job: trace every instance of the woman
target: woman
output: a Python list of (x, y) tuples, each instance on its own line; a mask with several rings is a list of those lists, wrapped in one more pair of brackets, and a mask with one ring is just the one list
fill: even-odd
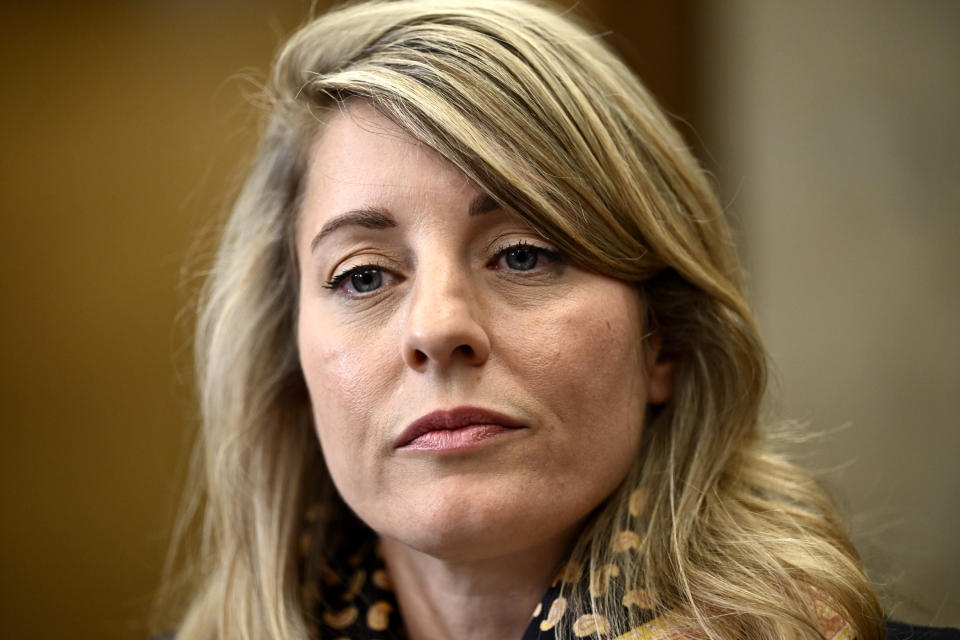
[(770, 452), (757, 415), (765, 383), (765, 355), (741, 288), (739, 268), (722, 212), (704, 174), (650, 96), (602, 43), (551, 10), (516, 1), (403, 0), (353, 5), (310, 22), (287, 42), (271, 74), (272, 115), (254, 166), (231, 215), (202, 300), (196, 348), (204, 419), (197, 468), (204, 537), (194, 595), (179, 626), (177, 638), (572, 638), (882, 638), (882, 610), (832, 506), (807, 475)]

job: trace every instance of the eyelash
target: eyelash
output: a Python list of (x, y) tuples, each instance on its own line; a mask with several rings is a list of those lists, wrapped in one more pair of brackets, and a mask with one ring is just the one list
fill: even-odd
[(522, 250), (533, 251), (555, 262), (562, 260), (562, 255), (558, 252), (535, 244), (531, 244), (524, 240), (506, 245), (501, 245), (494, 255), (494, 264), (499, 263), (500, 259), (512, 252)]
[[(523, 250), (534, 251), (554, 262), (562, 261), (563, 257), (559, 252), (521, 240), (507, 245), (501, 245), (494, 254), (492, 264), (497, 265), (502, 258), (511, 252)], [(367, 263), (348, 268), (333, 276), (323, 287), (334, 291), (340, 289), (342, 284), (349, 278), (355, 274), (366, 270), (377, 269), (383, 271), (389, 271), (384, 265), (377, 263)]]

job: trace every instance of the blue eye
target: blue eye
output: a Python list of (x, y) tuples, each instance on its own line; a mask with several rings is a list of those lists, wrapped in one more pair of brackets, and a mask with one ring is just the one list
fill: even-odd
[(498, 252), (498, 265), (502, 265), (513, 271), (530, 271), (538, 267), (543, 267), (560, 260), (560, 254), (554, 251), (530, 245), (525, 242), (521, 242), (505, 248)]
[(348, 293), (365, 294), (379, 289), (383, 283), (383, 270), (375, 265), (362, 265), (345, 271), (335, 276), (323, 286), (329, 289), (343, 288), (348, 290)]
[(537, 265), (539, 254), (537, 250), (529, 247), (524, 246), (507, 251), (505, 255), (505, 261), (507, 266), (512, 269), (517, 270), (524, 271), (532, 269)]
[(355, 290), (360, 293), (366, 293), (378, 289), (382, 284), (382, 273), (379, 269), (373, 268), (366, 268), (359, 271), (355, 271), (350, 277), (350, 282)]

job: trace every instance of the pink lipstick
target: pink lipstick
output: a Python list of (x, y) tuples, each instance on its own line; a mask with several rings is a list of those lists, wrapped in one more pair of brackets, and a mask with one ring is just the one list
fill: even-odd
[(450, 410), (440, 410), (429, 413), (411, 423), (394, 442), (394, 449), (438, 451), (462, 449), (474, 446), (485, 440), (524, 427), (521, 423), (505, 415), (490, 411), (473, 407), (460, 407)]

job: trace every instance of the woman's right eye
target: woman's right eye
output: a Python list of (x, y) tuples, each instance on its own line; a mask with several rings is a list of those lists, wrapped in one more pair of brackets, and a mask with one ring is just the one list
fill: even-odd
[(342, 271), (323, 286), (332, 290), (341, 290), (350, 295), (362, 295), (374, 292), (383, 285), (386, 273), (384, 269), (376, 265), (362, 265)]

